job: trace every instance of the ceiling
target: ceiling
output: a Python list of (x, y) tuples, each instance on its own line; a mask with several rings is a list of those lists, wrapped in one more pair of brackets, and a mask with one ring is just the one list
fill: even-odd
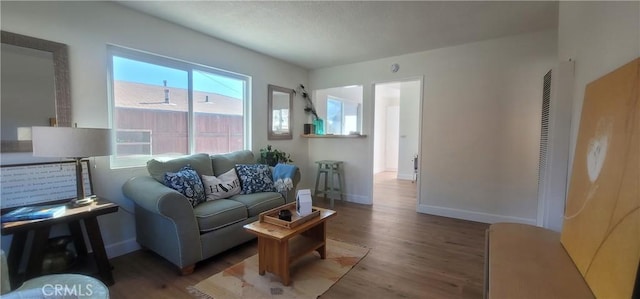
[(505, 36), (557, 28), (558, 18), (558, 2), (525, 1), (509, 1), (505, 2), (481, 1), (462, 2), (458, 1), (415, 1), (411, 2), (397, 1), (294, 1), (288, 2), (276, 1), (116, 1), (125, 6), (220, 39), (294, 64), (309, 69), (321, 68), (407, 54)]

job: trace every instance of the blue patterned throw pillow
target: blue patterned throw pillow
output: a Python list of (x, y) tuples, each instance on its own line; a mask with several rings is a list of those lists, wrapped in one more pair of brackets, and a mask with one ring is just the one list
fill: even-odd
[(169, 187), (179, 192), (185, 196), (193, 207), (201, 203), (207, 201), (203, 184), (197, 172), (188, 164), (177, 172), (166, 172), (164, 178), (164, 184)]
[(262, 192), (276, 192), (272, 177), (271, 171), (268, 165), (262, 164), (236, 164), (236, 171), (241, 183), (241, 194), (248, 194)]

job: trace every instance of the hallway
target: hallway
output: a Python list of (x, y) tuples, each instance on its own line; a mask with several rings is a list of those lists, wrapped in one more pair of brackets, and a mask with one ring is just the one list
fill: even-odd
[(417, 203), (417, 183), (410, 180), (402, 180), (396, 179), (397, 173), (398, 172), (387, 171), (374, 174), (374, 183), (373, 202), (374, 206), (382, 205), (384, 206), (393, 207), (415, 211)]

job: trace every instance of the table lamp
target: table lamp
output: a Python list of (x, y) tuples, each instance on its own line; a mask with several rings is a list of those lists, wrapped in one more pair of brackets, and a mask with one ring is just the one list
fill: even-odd
[(71, 201), (75, 205), (80, 205), (84, 203), (90, 203), (92, 200), (85, 198), (81, 160), (84, 158), (100, 156), (107, 156), (112, 153), (111, 138), (111, 129), (89, 128), (55, 127), (32, 127), (33, 156), (67, 158), (75, 160), (76, 168), (77, 198)]

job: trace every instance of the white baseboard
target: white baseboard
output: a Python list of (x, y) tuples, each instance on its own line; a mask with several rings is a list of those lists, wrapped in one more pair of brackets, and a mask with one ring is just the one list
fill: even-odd
[(105, 248), (108, 258), (111, 258), (126, 254), (140, 249), (141, 248), (134, 237), (126, 240), (111, 244), (105, 245)]
[(366, 196), (360, 195), (347, 194), (349, 195), (346, 195), (346, 201), (354, 203), (369, 205), (372, 205), (372, 199)]
[(453, 218), (486, 223), (510, 222), (527, 224), (536, 226), (536, 218), (529, 219), (525, 218), (508, 216), (492, 214), (480, 212), (450, 208), (430, 205), (419, 204), (417, 208), (417, 212), (428, 214)]
[[(344, 201), (349, 202), (360, 204), (371, 205), (373, 201), (369, 197), (361, 195), (345, 194), (344, 193), (342, 197)], [(334, 201), (340, 201), (339, 197), (335, 196), (337, 197), (334, 197)], [(320, 198), (325, 198), (322, 196), (320, 196)]]

